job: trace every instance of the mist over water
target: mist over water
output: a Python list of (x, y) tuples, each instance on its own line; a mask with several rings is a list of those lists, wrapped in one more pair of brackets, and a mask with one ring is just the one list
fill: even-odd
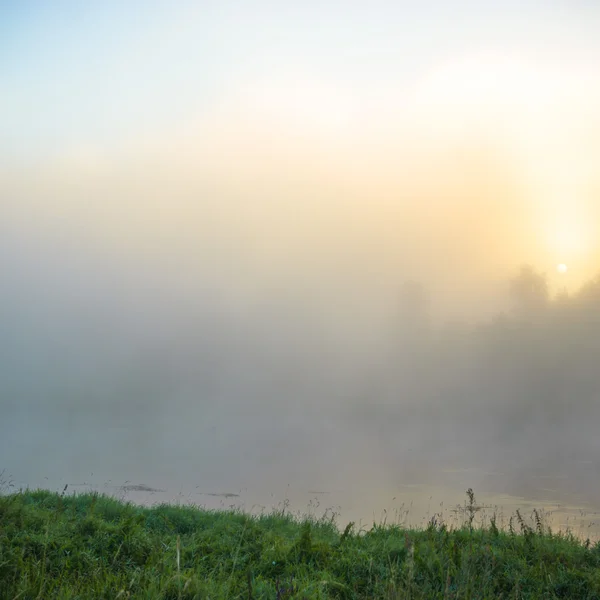
[(245, 8), (222, 1), (218, 6), (111, 7), (90, 3), (71, 11), (8, 10), (0, 25), (0, 464), (17, 486), (102, 490), (142, 502), (178, 499), (216, 507), (234, 504), (249, 510), (288, 502), (293, 510), (338, 510), (341, 520), (372, 522), (385, 514), (418, 523), (463, 501), (468, 487), (485, 506), (556, 509), (555, 522), (565, 527), (567, 517), (582, 518), (588, 530), (600, 505), (599, 463), (600, 337), (600, 179), (597, 167), (600, 154), (598, 9), (585, 2), (564, 8), (537, 3), (438, 2), (436, 10), (383, 0), (376, 5), (304, 2), (289, 10), (260, 0)]
[(388, 297), (372, 298), (373, 289), (328, 289), (301, 277), (277, 290), (274, 285), (237, 294), (202, 276), (205, 259), (194, 259), (195, 282), (185, 281), (192, 273), (120, 261), (95, 251), (75, 251), (68, 237), (27, 237), (14, 231), (2, 237), (2, 329), (0, 454), (5, 468), (18, 485), (60, 488), (66, 483), (116, 493), (126, 484), (142, 484), (164, 492), (129, 491), (127, 496), (138, 501), (181, 500), (215, 506), (271, 507), (286, 501), (296, 510), (336, 509), (345, 520), (379, 521), (385, 509), (415, 523), (462, 501), (465, 489), (472, 486), (483, 503), (506, 508), (534, 506), (558, 511), (563, 527), (568, 510), (594, 513), (600, 500), (596, 474), (599, 442), (594, 430), (598, 417), (598, 279), (569, 296), (552, 297), (545, 277), (532, 268), (514, 269), (512, 280), (503, 282), (505, 311), (483, 310), (470, 320), (446, 321), (432, 317), (433, 297), (426, 284), (397, 278)]

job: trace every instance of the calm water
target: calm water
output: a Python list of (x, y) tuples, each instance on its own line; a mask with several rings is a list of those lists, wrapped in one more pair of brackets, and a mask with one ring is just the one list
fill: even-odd
[(518, 509), (529, 519), (534, 508), (542, 510), (552, 528), (568, 529), (583, 537), (600, 538), (600, 500), (594, 457), (583, 458), (574, 452), (557, 462), (537, 457), (533, 450), (525, 455), (517, 445), (496, 443), (489, 434), (476, 434), (450, 427), (437, 427), (425, 418), (399, 421), (358, 418), (341, 411), (326, 411), (314, 403), (291, 410), (269, 410), (222, 406), (212, 412), (188, 410), (176, 405), (161, 415), (139, 414), (134, 418), (129, 414), (105, 424), (97, 414), (76, 418), (65, 424), (67, 416), (48, 412), (14, 414), (9, 428), (4, 420), (1, 453), (6, 471), (16, 487), (40, 487), (60, 490), (68, 483), (70, 491), (97, 490), (140, 503), (179, 502), (214, 508), (238, 507), (255, 513), (283, 507), (296, 514), (334, 515), (341, 526), (351, 520), (364, 527), (385, 521), (420, 526), (436, 515), (455, 525), (464, 518), (457, 506), (465, 506), (467, 488), (474, 488), (478, 505), (485, 507), (477, 518), (489, 518), (495, 511), (504, 522)]

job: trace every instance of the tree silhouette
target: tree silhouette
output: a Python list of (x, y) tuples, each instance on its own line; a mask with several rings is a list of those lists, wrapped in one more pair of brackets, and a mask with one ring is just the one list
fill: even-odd
[(517, 275), (510, 280), (510, 295), (515, 304), (515, 308), (521, 316), (532, 317), (542, 311), (547, 307), (549, 299), (549, 292), (546, 274), (538, 272), (530, 265), (523, 265)]

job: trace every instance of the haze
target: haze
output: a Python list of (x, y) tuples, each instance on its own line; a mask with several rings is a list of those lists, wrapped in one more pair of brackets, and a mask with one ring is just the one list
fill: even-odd
[[(26, 2), (0, 8), (0, 430), (0, 465), (21, 485), (59, 486), (64, 482), (140, 482), (174, 492), (247, 490), (246, 504), (280, 501), (291, 493), (300, 509), (311, 489), (337, 490), (342, 513), (367, 517), (407, 484), (422, 486), (408, 500), (419, 504), (432, 488), (440, 502), (479, 484), (482, 495), (510, 494), (551, 503), (600, 505), (589, 471), (595, 448), (591, 433), (600, 387), (593, 358), (598, 349), (597, 275), (600, 252), (600, 83), (598, 79), (600, 10), (590, 2), (430, 2), (416, 7), (406, 2), (238, 3), (223, 1), (196, 3), (57, 3)], [(574, 483), (541, 487), (534, 481), (543, 467), (545, 478), (577, 477)]]

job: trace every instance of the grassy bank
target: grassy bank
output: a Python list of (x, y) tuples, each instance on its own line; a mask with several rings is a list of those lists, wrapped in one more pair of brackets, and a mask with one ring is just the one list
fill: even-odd
[(451, 529), (433, 519), (426, 529), (416, 530), (386, 525), (359, 532), (352, 525), (339, 532), (332, 520), (296, 519), (282, 512), (253, 517), (239, 512), (218, 512), (166, 505), (146, 509), (98, 494), (62, 495), (45, 491), (29, 491), (0, 496), (0, 598), (108, 598), (186, 599), (199, 598), (289, 599), (296, 598), (380, 598), (395, 599), (600, 598), (600, 546), (582, 542), (572, 536), (550, 533), (539, 519), (530, 526), (517, 515), (508, 531), (499, 531), (493, 520), (485, 527), (476, 525), (473, 496), (466, 504), (464, 527)]

